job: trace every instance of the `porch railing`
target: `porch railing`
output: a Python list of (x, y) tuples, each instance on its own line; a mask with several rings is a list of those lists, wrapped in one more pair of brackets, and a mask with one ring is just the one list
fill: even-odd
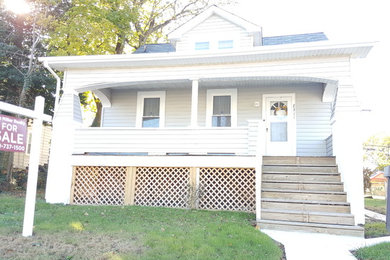
[(158, 154), (167, 154), (172, 153), (183, 154), (226, 154), (247, 155), (256, 153), (258, 124), (252, 122), (246, 127), (218, 128), (163, 128), (159, 129), (119, 128), (80, 128), (75, 130), (74, 147), (73, 154), (96, 153), (137, 153)]

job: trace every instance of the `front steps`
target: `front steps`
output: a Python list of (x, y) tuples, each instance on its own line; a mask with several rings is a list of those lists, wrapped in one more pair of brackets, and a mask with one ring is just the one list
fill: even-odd
[(364, 229), (354, 225), (354, 217), (350, 213), (350, 206), (347, 200), (347, 195), (344, 191), (336, 163), (334, 157), (295, 157), (291, 156), (275, 157), (265, 156), (263, 160), (262, 187), (262, 207), (261, 220), (257, 223), (261, 228), (281, 230), (286, 230), (325, 233), (331, 234), (357, 236), (361, 237), (364, 236)]

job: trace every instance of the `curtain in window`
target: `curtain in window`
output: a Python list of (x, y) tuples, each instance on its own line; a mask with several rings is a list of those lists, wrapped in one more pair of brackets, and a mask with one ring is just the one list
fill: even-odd
[(231, 125), (231, 96), (214, 96), (213, 99), (213, 109), (212, 126), (217, 127), (230, 127)]
[(142, 122), (142, 127), (159, 127), (160, 105), (160, 98), (145, 98), (144, 101), (143, 117)]
[(153, 117), (159, 116), (160, 104), (160, 98), (145, 98), (144, 101), (144, 107), (143, 116), (148, 117), (154, 116)]

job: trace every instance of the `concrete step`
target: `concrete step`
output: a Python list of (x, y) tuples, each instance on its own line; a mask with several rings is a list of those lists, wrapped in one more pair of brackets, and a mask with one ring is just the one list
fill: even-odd
[(262, 186), (262, 188), (267, 189), (275, 189), (296, 190), (302, 190), (323, 191), (338, 191), (342, 192), (343, 190), (343, 183), (341, 182), (330, 182), (302, 181), (298, 182), (294, 181), (277, 181), (273, 180), (275, 181), (263, 181)]
[(264, 165), (263, 163), (262, 170), (264, 172), (270, 172), (291, 173), (313, 173), (317, 174), (326, 173), (338, 173), (338, 167), (336, 166), (290, 166), (270, 165)]
[(321, 224), (315, 223), (305, 223), (288, 221), (268, 220), (261, 220), (257, 222), (259, 229), (267, 229), (289, 231), (299, 231), (317, 233), (322, 233), (340, 235), (362, 237), (364, 237), (364, 229), (358, 226), (342, 225)]
[(325, 174), (321, 173), (319, 174), (305, 173), (304, 174), (300, 173), (293, 173), (271, 172), (264, 172), (263, 170), (262, 179), (264, 181), (281, 181), (302, 182), (341, 182), (340, 174), (336, 173), (329, 173)]
[(354, 225), (354, 219), (353, 215), (344, 213), (315, 212), (305, 211), (289, 210), (267, 209), (262, 209), (261, 214), (261, 219), (266, 220), (271, 220), (288, 221), (308, 223), (336, 224), (341, 225)]
[(336, 202), (346, 202), (347, 197), (345, 192), (327, 191), (316, 191), (294, 190), (290, 190), (270, 189), (262, 189), (262, 198), (270, 198), (285, 199), (300, 200), (309, 201), (313, 200), (317, 201)]
[(305, 156), (264, 156), (263, 159), (263, 164), (266, 165), (305, 165), (326, 166), (336, 166), (336, 162), (335, 157), (325, 157)]
[(272, 198), (262, 198), (261, 205), (262, 209), (269, 209), (290, 210), (310, 212), (320, 212), (341, 213), (350, 213), (350, 204), (346, 202), (325, 201), (305, 200), (282, 199)]

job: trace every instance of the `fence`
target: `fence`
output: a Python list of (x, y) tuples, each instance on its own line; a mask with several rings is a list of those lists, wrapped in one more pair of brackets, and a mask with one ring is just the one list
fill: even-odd
[(135, 205), (180, 208), (190, 208), (224, 210), (255, 212), (255, 168), (218, 168), (174, 167), (127, 167), (75, 166), (73, 175), (71, 199), (71, 203), (85, 205)]

